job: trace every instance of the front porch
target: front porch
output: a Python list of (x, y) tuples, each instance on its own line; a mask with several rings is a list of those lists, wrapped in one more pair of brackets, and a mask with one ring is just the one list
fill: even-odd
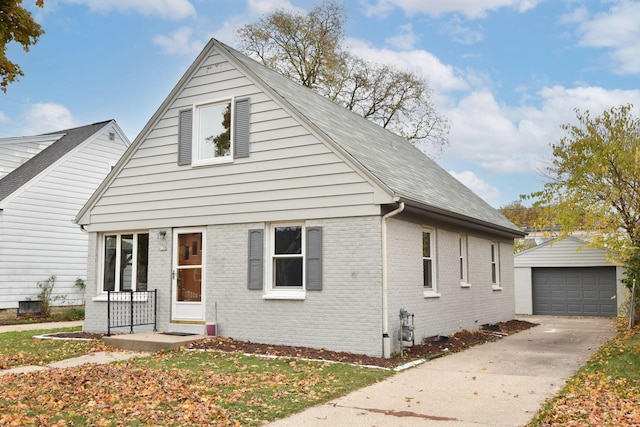
[(155, 352), (163, 350), (169, 350), (183, 346), (195, 341), (206, 338), (206, 335), (176, 333), (140, 332), (141, 333), (126, 334), (107, 336), (103, 337), (103, 341), (107, 344), (116, 348), (132, 351), (145, 352)]

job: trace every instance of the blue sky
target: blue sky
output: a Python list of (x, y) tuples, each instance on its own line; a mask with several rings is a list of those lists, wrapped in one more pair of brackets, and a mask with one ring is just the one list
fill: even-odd
[[(519, 195), (542, 189), (544, 178), (541, 172), (551, 160), (551, 145), (563, 135), (559, 125), (575, 122), (575, 108), (599, 115), (604, 109), (623, 104), (640, 104), (640, 2), (625, 1), (531, 0), (338, 0), (347, 10), (346, 45), (354, 53), (376, 62), (387, 62), (425, 77), (434, 93), (437, 108), (450, 122), (449, 146), (435, 160), (496, 208), (517, 199)], [(132, 141), (206, 43), (212, 36), (234, 47), (237, 43), (235, 28), (254, 21), (273, 8), (310, 10), (318, 1), (289, 0), (45, 0), (45, 9), (36, 9), (34, 0), (23, 0), (46, 32), (28, 54), (11, 44), (7, 55), (20, 64), (26, 76), (0, 94), (0, 137), (36, 134), (114, 118)]]

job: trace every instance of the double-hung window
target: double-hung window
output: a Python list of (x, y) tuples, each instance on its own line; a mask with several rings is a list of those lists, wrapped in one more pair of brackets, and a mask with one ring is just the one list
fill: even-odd
[(103, 236), (103, 270), (101, 288), (101, 292), (112, 291), (147, 291), (149, 233), (145, 232), (130, 232), (126, 233), (108, 233)]
[(500, 289), (500, 268), (499, 270), (500, 261), (499, 244), (496, 242), (492, 242), (490, 246), (491, 264), (491, 274), (492, 286), (496, 289)]
[(459, 251), (459, 276), (460, 282), (462, 286), (469, 286), (468, 273), (467, 245), (467, 235), (459, 235), (458, 241)]
[(272, 228), (272, 284), (274, 288), (303, 289), (304, 277), (304, 227), (300, 225), (277, 225)]
[[(263, 298), (268, 299), (304, 299), (307, 291), (322, 291), (322, 226), (306, 226), (302, 223), (279, 223), (270, 225), (266, 230), (260, 229), (249, 229), (248, 288), (253, 290), (264, 289)], [(267, 238), (262, 238), (266, 231)]]
[(436, 279), (435, 256), (436, 245), (435, 238), (435, 230), (426, 228), (422, 229), (422, 253), (423, 275), (423, 288), (426, 296), (434, 295), (437, 291)]

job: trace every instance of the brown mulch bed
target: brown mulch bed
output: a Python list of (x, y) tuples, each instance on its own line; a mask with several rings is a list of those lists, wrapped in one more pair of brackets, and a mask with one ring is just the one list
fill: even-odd
[[(489, 325), (488, 330), (461, 331), (447, 337), (441, 337), (436, 341), (417, 343), (413, 347), (405, 348), (402, 357), (397, 354), (388, 359), (345, 352), (341, 352), (318, 349), (280, 345), (272, 345), (240, 341), (225, 337), (217, 337), (200, 340), (188, 345), (187, 348), (194, 349), (215, 350), (250, 354), (332, 361), (362, 365), (368, 365), (389, 368), (393, 368), (417, 359), (431, 359), (449, 353), (457, 352), (475, 345), (498, 340), (505, 336), (510, 335), (537, 326), (537, 324), (525, 321), (515, 320)], [(74, 338), (101, 339), (105, 334), (78, 332), (70, 332), (52, 335), (58, 338)]]
[(396, 355), (388, 359), (344, 352), (339, 352), (313, 348), (263, 344), (240, 341), (224, 337), (207, 338), (188, 345), (189, 349), (202, 349), (285, 357), (326, 360), (363, 365), (368, 365), (392, 368), (417, 359), (431, 359), (449, 353), (460, 351), (475, 345), (498, 340), (504, 336), (513, 334), (533, 327), (538, 324), (525, 321), (513, 320), (490, 325), (491, 330), (462, 331), (448, 337), (444, 337), (436, 342), (418, 343), (412, 347), (405, 349), (403, 357)]

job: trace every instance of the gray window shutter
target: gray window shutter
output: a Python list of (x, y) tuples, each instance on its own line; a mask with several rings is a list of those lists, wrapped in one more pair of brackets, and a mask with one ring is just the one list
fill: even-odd
[(306, 290), (322, 290), (322, 227), (307, 227), (306, 230), (306, 282)]
[(249, 157), (250, 153), (249, 133), (250, 119), (250, 102), (249, 98), (244, 98), (235, 100), (234, 137), (234, 158), (240, 158)]
[(263, 240), (264, 230), (260, 229), (249, 230), (248, 271), (248, 289), (263, 289)]
[(178, 165), (191, 165), (192, 149), (192, 119), (193, 113), (192, 109), (187, 109), (179, 112), (178, 148)]

